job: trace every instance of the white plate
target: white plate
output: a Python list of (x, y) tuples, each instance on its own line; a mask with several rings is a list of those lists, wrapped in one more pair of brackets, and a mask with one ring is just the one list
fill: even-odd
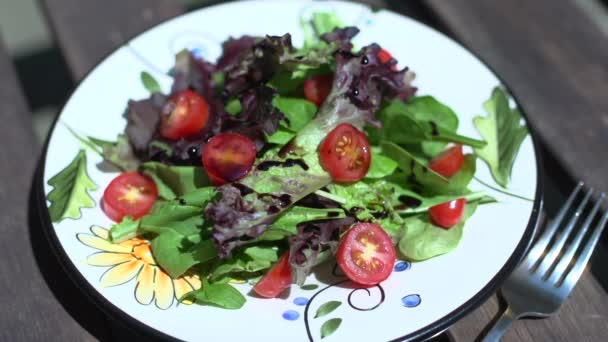
[[(507, 196), (489, 189), (474, 181), (471, 188), (485, 190), (499, 200), (498, 204), (481, 206), (467, 223), (462, 241), (454, 252), (424, 262), (399, 264), (398, 269), (380, 288), (372, 288), (369, 296), (365, 291), (333, 286), (321, 291), (328, 284), (311, 276), (307, 283), (320, 285), (316, 290), (292, 289), (288, 298), (267, 300), (250, 297), (242, 309), (233, 311), (194, 305), (176, 305), (174, 286), (197, 286), (194, 279), (169, 280), (158, 267), (146, 263), (146, 245), (119, 247), (103, 241), (104, 227), (109, 228), (112, 224), (98, 206), (83, 210), (79, 220), (68, 219), (49, 225), (49, 232), (64, 262), (75, 278), (96, 301), (111, 314), (128, 320), (129, 324), (146, 327), (164, 336), (185, 340), (249, 340), (260, 336), (268, 340), (293, 341), (320, 340), (320, 326), (330, 318), (342, 318), (342, 324), (326, 341), (378, 341), (427, 337), (444, 329), (487, 297), (513, 268), (523, 253), (536, 223), (540, 204), (537, 159), (532, 139), (528, 136), (523, 144), (515, 164), (509, 191), (536, 200), (532, 202)], [(388, 49), (400, 62), (416, 72), (419, 94), (431, 94), (452, 107), (460, 115), (459, 133), (479, 137), (472, 123), (473, 116), (483, 114), (482, 104), (501, 81), (483, 63), (461, 46), (437, 32), (411, 19), (386, 11), (372, 12), (368, 7), (346, 2), (276, 1), (235, 2), (203, 9), (169, 21), (140, 35), (113, 53), (97, 66), (80, 85), (63, 109), (49, 139), (43, 169), (44, 195), (52, 191), (47, 181), (71, 162), (82, 145), (67, 131), (66, 124), (80, 134), (111, 140), (124, 129), (125, 121), (122, 116), (128, 100), (148, 97), (139, 79), (140, 71), (148, 71), (156, 77), (165, 91), (169, 90), (171, 79), (164, 74), (173, 64), (175, 52), (185, 47), (193, 49), (206, 58), (213, 59), (219, 55), (221, 42), (229, 36), (292, 33), (295, 45), (301, 42), (300, 15), (319, 9), (335, 10), (349, 24), (357, 25), (362, 31), (355, 41), (359, 46), (375, 41)], [(115, 174), (100, 172), (95, 165), (102, 160), (92, 152), (87, 154), (87, 170), (98, 189), (89, 193), (98, 204), (105, 188)], [(90, 256), (104, 249), (113, 251), (116, 263), (127, 262), (114, 267), (109, 259), (97, 260), (107, 266), (92, 266)], [(317, 308), (329, 300), (341, 301), (342, 305), (325, 317), (313, 318)], [(493, 184), (491, 174), (483, 162), (479, 161), (477, 177)], [(108, 287), (108, 281), (119, 282), (119, 271), (124, 271), (122, 284)], [(236, 285), (245, 295), (250, 289), (249, 284)], [(366, 308), (381, 303), (375, 310), (361, 311), (352, 307)], [(147, 271), (156, 271), (156, 278), (147, 278)], [(143, 261), (128, 261), (135, 256), (144, 256)], [(155, 290), (153, 299), (146, 291)], [(156, 281), (146, 288), (146, 281)]]

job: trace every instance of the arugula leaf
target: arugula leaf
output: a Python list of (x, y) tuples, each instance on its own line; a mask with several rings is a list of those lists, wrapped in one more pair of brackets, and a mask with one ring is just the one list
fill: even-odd
[(145, 162), (140, 167), (140, 171), (150, 176), (156, 183), (160, 197), (167, 200), (171, 200), (202, 187), (209, 186), (210, 183), (206, 173), (202, 167), (190, 166), (173, 166), (155, 162)]
[(140, 79), (145, 89), (149, 91), (150, 93), (154, 93), (161, 92), (161, 88), (157, 80), (149, 73), (143, 70), (140, 74)]
[(441, 228), (433, 224), (426, 213), (411, 217), (405, 219), (405, 232), (398, 244), (398, 248), (400, 252), (405, 258), (416, 261), (422, 261), (440, 255), (445, 254), (455, 249), (461, 240), (465, 221), (475, 212), (478, 202), (471, 202), (466, 205), (463, 217), (460, 223), (448, 229)]
[(317, 111), (316, 105), (306, 99), (276, 96), (271, 103), (280, 110), (285, 116), (284, 122), (282, 120), (282, 125), (294, 132), (298, 132), (313, 119)]
[(179, 301), (190, 300), (194, 300), (195, 303), (216, 306), (227, 309), (239, 309), (245, 304), (246, 298), (236, 289), (232, 285), (223, 283), (210, 283), (205, 279), (203, 279), (201, 288), (197, 290), (188, 293)]
[(478, 116), (474, 118), (474, 124), (481, 135), (486, 139), (487, 143), (485, 147), (474, 149), (477, 154), (489, 167), (495, 181), (504, 188), (506, 188), (510, 179), (513, 165), (520, 147), (528, 132), (526, 126), (519, 124), (522, 118), (521, 114), (517, 108), (510, 108), (506, 92), (497, 86), (492, 92), (491, 97), (484, 104), (484, 108), (489, 115), (485, 117)]
[(86, 166), (86, 154), (85, 150), (80, 150), (72, 162), (48, 181), (48, 185), (54, 188), (47, 194), (47, 199), (50, 203), (49, 210), (50, 217), (52, 222), (59, 222), (66, 218), (77, 219), (81, 217), (81, 208), (92, 208), (96, 205), (88, 192), (96, 190), (97, 186), (92, 180), (87, 173)]
[(213, 259), (218, 255), (212, 240), (206, 240), (200, 241), (199, 235), (195, 234), (188, 236), (181, 234), (174, 230), (166, 230), (151, 241), (152, 253), (156, 262), (165, 271), (174, 279), (178, 278), (193, 266), (200, 263)]

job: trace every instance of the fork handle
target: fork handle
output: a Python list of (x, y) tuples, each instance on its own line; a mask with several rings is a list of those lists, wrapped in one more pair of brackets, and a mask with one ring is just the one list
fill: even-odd
[(499, 319), (495, 322), (482, 341), (483, 342), (498, 342), (505, 333), (512, 323), (518, 318), (516, 314), (511, 310), (510, 306), (508, 306), (501, 315)]

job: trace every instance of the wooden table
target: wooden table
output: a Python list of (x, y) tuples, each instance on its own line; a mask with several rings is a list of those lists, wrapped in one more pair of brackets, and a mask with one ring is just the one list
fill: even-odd
[[(366, 0), (375, 5), (387, 7), (419, 19), (459, 40), (480, 56), (504, 78), (527, 111), (533, 128), (538, 132), (550, 153), (546, 158), (547, 178), (553, 185), (548, 202), (559, 203), (561, 191), (567, 191), (571, 178), (584, 179), (604, 190), (608, 190), (608, 178), (601, 172), (608, 169), (608, 156), (604, 150), (608, 143), (608, 41), (607, 32), (591, 21), (589, 14), (580, 9), (575, 0), (518, 0), (502, 1), (462, 0), (417, 2), (396, 0)], [(43, 238), (36, 211), (32, 209), (29, 193), (35, 161), (41, 152), (32, 131), (30, 116), (10, 63), (0, 41), (0, 113), (4, 124), (0, 126), (0, 169), (2, 176), (0, 189), (2, 238), (0, 242), (0, 341), (79, 341), (136, 339), (141, 337), (103, 315), (68, 279)], [(75, 81), (80, 80), (101, 58), (136, 34), (184, 11), (177, 0), (42, 0), (43, 8)], [(586, 272), (570, 298), (556, 316), (543, 320), (527, 320), (516, 322), (503, 341), (601, 341), (608, 335), (608, 297), (599, 282), (602, 273)], [(449, 329), (457, 341), (473, 341), (496, 314), (500, 305), (494, 295), (485, 304)], [(592, 265), (605, 264), (607, 252), (600, 248)], [(569, 174), (557, 174), (563, 165)]]

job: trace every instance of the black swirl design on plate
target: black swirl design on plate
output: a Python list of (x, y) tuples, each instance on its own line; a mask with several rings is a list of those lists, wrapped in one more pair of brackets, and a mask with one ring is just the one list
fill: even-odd
[[(361, 285), (352, 289), (347, 296), (347, 301), (350, 307), (358, 311), (371, 311), (379, 307), (385, 301), (385, 291), (381, 285), (378, 284), (371, 287), (365, 287)], [(315, 341), (311, 332), (309, 320), (309, 312), (311, 304), (318, 295), (330, 288), (348, 283), (350, 284), (359, 285), (347, 279), (342, 279), (321, 289), (311, 296), (306, 305), (304, 312), (304, 323), (309, 341)], [(353, 295), (358, 292), (363, 291), (367, 292), (368, 296), (372, 296), (372, 292), (369, 288), (377, 288), (377, 292), (380, 296), (378, 303), (370, 307), (363, 307), (356, 305)], [(344, 278), (345, 276), (337, 264), (335, 264), (332, 269), (332, 275), (338, 278)]]

